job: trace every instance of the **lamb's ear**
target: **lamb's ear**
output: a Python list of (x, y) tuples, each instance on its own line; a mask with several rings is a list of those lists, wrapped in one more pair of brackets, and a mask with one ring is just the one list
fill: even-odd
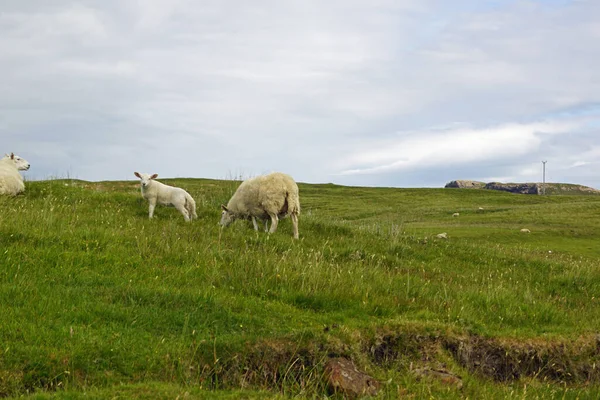
[(134, 175), (139, 178), (141, 179), (141, 177), (139, 173), (138, 172), (134, 172)]
[(221, 204), (221, 207), (223, 211), (228, 211), (227, 207), (223, 204)]
[(158, 174), (154, 173), (156, 174), (154, 174), (149, 178), (152, 179), (156, 179), (158, 176)]
[(12, 159), (14, 159), (14, 153), (11, 152), (10, 157)]

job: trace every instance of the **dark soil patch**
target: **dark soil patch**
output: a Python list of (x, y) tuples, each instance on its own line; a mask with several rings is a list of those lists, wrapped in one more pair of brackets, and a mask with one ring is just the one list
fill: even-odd
[(569, 384), (583, 384), (600, 382), (600, 335), (569, 341), (545, 341), (539, 340), (519, 341), (515, 340), (486, 338), (474, 335), (458, 337), (454, 336), (426, 335), (410, 333), (385, 333), (368, 342), (364, 349), (368, 354), (372, 362), (385, 368), (409, 369), (413, 363), (428, 365), (435, 362), (439, 357), (440, 352), (446, 351), (464, 368), (476, 374), (502, 382), (512, 381), (525, 377), (529, 377)]
[(443, 346), (452, 354), (459, 364), (471, 371), (499, 381), (507, 381), (514, 380), (524, 377), (534, 377), (541, 379), (567, 383), (579, 383), (600, 382), (600, 337), (586, 339), (582, 338), (571, 342), (540, 342), (536, 341), (518, 342), (511, 340), (489, 339), (476, 336), (472, 337), (447, 339)]
[(303, 388), (313, 385), (323, 376), (325, 363), (332, 358), (341, 356), (354, 361), (359, 368), (368, 368), (369, 362), (385, 369), (394, 369), (407, 372), (415, 366), (437, 368), (443, 364), (443, 354), (450, 354), (460, 366), (475, 374), (502, 382), (507, 382), (528, 377), (568, 384), (600, 383), (600, 336), (583, 338), (572, 341), (544, 341), (538, 340), (522, 341), (487, 338), (476, 336), (451, 336), (434, 334), (426, 335), (409, 332), (386, 332), (367, 339), (362, 345), (359, 352), (354, 348), (336, 341), (331, 343), (315, 343), (303, 345), (289, 341), (267, 342), (254, 345), (244, 356), (240, 354), (214, 371), (217, 381), (238, 387), (255, 386), (269, 388), (293, 385)]

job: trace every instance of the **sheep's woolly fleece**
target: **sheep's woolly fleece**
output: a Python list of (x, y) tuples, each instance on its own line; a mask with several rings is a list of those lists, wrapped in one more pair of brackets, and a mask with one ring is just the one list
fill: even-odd
[(25, 191), (25, 187), (23, 178), (19, 172), (19, 170), (28, 170), (30, 166), (29, 162), (18, 156), (12, 153), (0, 159), (0, 194), (15, 195)]
[(299, 190), (297, 185), (291, 176), (278, 172), (246, 180), (240, 185), (226, 206), (222, 205), (223, 212), (220, 224), (226, 226), (236, 219), (252, 219), (255, 229), (258, 229), (256, 218), (265, 221), (265, 228), (270, 219), (271, 223), (270, 233), (276, 232), (279, 219), (291, 216), (294, 232), (294, 237), (298, 239), (298, 216), (300, 212)]

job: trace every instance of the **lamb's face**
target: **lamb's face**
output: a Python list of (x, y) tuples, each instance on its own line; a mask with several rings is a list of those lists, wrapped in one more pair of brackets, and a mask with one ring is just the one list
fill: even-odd
[(223, 206), (222, 205), (222, 210), (221, 219), (219, 223), (220, 225), (225, 227), (231, 224), (234, 220), (234, 215)]
[(134, 175), (141, 179), (141, 184), (142, 188), (146, 188), (151, 181), (151, 180), (157, 177), (157, 174), (151, 175), (145, 173), (141, 173), (135, 172)]
[(6, 155), (6, 157), (10, 158), (15, 164), (16, 168), (19, 170), (28, 170), (30, 167), (30, 163), (26, 160), (12, 153), (10, 155)]

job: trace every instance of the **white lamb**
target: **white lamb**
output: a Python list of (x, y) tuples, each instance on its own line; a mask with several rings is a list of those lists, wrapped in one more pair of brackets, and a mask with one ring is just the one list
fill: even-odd
[(155, 180), (158, 176), (158, 174), (151, 175), (134, 172), (135, 176), (141, 179), (141, 191), (142, 195), (149, 203), (149, 218), (153, 218), (154, 209), (157, 203), (167, 205), (174, 206), (184, 217), (185, 221), (189, 221), (194, 218), (197, 218), (195, 200), (183, 189), (163, 184)]
[(19, 172), (21, 170), (27, 170), (31, 167), (28, 161), (12, 153), (10, 155), (6, 154), (0, 161), (0, 194), (16, 195), (24, 191), (25, 189), (23, 178)]
[[(265, 231), (272, 233), (276, 232), (279, 219), (291, 216), (293, 227), (293, 235), (294, 239), (299, 239), (298, 226), (298, 216), (300, 212), (299, 191), (296, 183), (291, 176), (278, 172), (249, 179), (243, 182), (238, 188), (226, 206), (221, 204), (222, 212), (220, 225), (227, 226), (236, 219), (251, 219), (255, 230), (258, 230), (257, 218), (265, 222)], [(271, 227), (268, 231), (268, 220), (271, 220)]]

